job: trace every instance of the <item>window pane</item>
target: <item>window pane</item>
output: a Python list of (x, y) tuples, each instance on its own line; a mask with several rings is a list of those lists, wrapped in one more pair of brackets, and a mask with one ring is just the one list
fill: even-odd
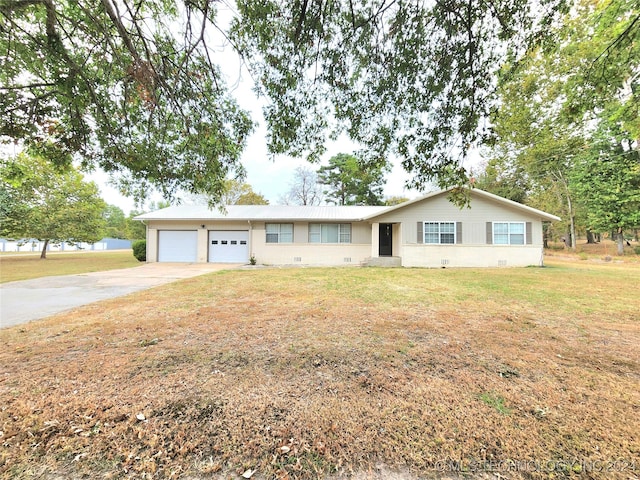
[(424, 242), (428, 244), (435, 244), (439, 243), (439, 234), (437, 233), (425, 233), (425, 238)]
[(267, 234), (274, 233), (278, 233), (279, 229), (279, 224), (271, 224), (267, 223), (266, 226), (266, 232)]
[(338, 243), (338, 224), (322, 224), (322, 243)]
[(280, 243), (292, 243), (293, 241), (293, 233), (291, 232), (281, 232), (280, 237)]
[(278, 243), (278, 234), (274, 233), (267, 233), (266, 236), (266, 243)]
[(515, 234), (524, 234), (525, 227), (523, 223), (510, 223), (510, 233)]
[(455, 235), (452, 233), (445, 233), (441, 234), (441, 243), (446, 244), (454, 244), (455, 242)]
[(321, 228), (320, 224), (310, 224), (309, 227), (309, 242), (312, 243), (320, 243), (321, 239)]
[(424, 231), (426, 233), (439, 233), (439, 224), (434, 222), (425, 222), (425, 226)]
[(351, 243), (351, 224), (340, 224), (340, 240), (339, 238), (340, 243)]
[(509, 230), (509, 224), (505, 222), (500, 222), (502, 223), (494, 223), (494, 235), (503, 234), (508, 234)]
[(524, 245), (524, 234), (512, 234), (510, 237), (510, 243), (514, 245)]
[(280, 230), (281, 234), (292, 234), (293, 232), (293, 224), (280, 224)]
[(508, 234), (494, 234), (494, 239), (493, 244), (505, 245), (509, 243), (509, 239)]
[(440, 224), (440, 227), (441, 233), (451, 233), (451, 234), (455, 233), (455, 224), (451, 222), (444, 222)]

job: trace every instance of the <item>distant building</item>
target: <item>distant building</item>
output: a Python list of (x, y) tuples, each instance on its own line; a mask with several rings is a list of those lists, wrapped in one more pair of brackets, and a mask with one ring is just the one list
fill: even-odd
[[(47, 252), (66, 251), (101, 251), (108, 250), (131, 249), (131, 241), (129, 240), (110, 238), (102, 238), (99, 242), (91, 243), (81, 242), (83, 243), (71, 244), (66, 242), (56, 243), (48, 243)], [(22, 239), (18, 240), (0, 239), (0, 252), (41, 252), (43, 247), (44, 242), (34, 239)]]

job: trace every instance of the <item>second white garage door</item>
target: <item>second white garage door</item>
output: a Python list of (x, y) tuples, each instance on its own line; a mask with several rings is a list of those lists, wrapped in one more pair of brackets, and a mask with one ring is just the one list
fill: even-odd
[(196, 262), (197, 252), (197, 231), (180, 231), (162, 230), (158, 232), (158, 262)]
[(249, 231), (209, 231), (209, 252), (208, 256), (209, 262), (216, 263), (247, 263), (249, 259)]

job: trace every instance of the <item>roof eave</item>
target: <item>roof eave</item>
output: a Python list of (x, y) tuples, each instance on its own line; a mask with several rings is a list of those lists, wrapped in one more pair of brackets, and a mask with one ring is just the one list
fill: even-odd
[(315, 218), (303, 217), (294, 218), (286, 217), (275, 217), (271, 218), (265, 217), (259, 218), (215, 217), (148, 217), (138, 216), (133, 218), (133, 220), (144, 221), (183, 221), (187, 220), (194, 221), (239, 221), (250, 222), (254, 221), (265, 222), (361, 222), (368, 220), (365, 218), (346, 218), (324, 217)]

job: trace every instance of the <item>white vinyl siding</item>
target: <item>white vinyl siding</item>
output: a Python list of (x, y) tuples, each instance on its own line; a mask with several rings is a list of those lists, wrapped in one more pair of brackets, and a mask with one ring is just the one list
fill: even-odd
[(424, 222), (424, 244), (456, 244), (456, 222)]
[(309, 224), (309, 243), (351, 243), (351, 224)]
[(267, 223), (265, 227), (266, 229), (266, 243), (293, 243), (293, 231), (294, 231), (292, 223), (285, 223), (281, 224), (273, 223)]
[(525, 222), (493, 222), (493, 244), (500, 245), (524, 245), (526, 233)]

